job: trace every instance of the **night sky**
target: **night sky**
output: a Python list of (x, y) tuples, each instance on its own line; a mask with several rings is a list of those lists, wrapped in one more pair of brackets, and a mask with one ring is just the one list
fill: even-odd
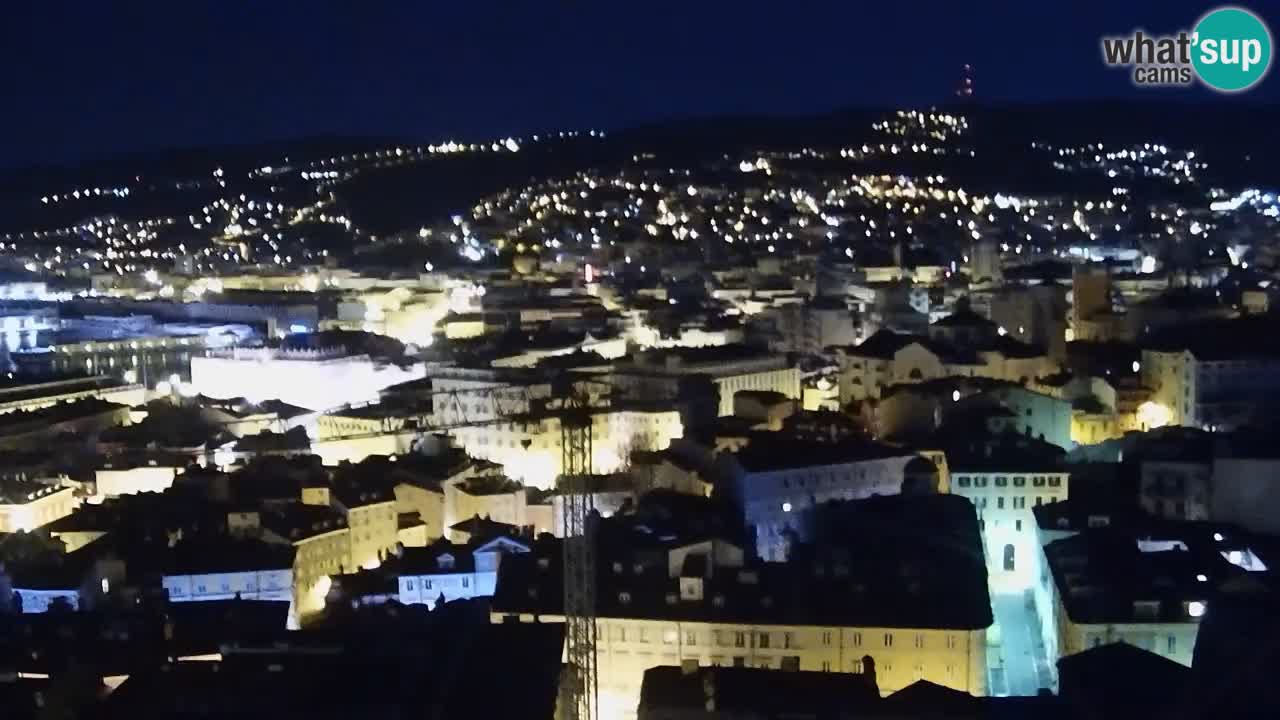
[[(978, 100), (993, 103), (1126, 97), (1234, 102), (1201, 90), (1135, 90), (1124, 71), (1103, 68), (1099, 47), (1100, 35), (1189, 28), (1215, 2), (1062, 0), (1027, 2), (806, 1), (503, 0), (367, 2), (218, 1), (98, 2), (27, 2), (6, 4), (0, 42), (4, 70), (0, 122), (0, 165), (11, 167), (134, 150), (254, 142), (324, 135), (479, 138), (570, 127), (619, 128), (677, 117), (750, 113), (814, 113), (842, 107), (947, 103), (965, 62), (974, 65)], [(1280, 101), (1280, 82), (1272, 74), (1243, 101)], [(1280, 17), (1274, 2), (1252, 4), (1275, 29)]]

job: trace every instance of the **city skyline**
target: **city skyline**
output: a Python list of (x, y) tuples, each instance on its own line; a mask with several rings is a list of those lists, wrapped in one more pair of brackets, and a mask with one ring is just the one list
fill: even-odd
[(531, 134), (562, 129), (620, 129), (698, 117), (819, 114), (852, 107), (925, 107), (953, 101), (966, 64), (972, 66), (974, 102), (993, 105), (1114, 99), (1269, 105), (1280, 99), (1280, 85), (1268, 80), (1236, 98), (1197, 88), (1137, 88), (1126, 73), (1103, 65), (1100, 38), (1141, 29), (1159, 33), (1184, 29), (1215, 4), (1179, 1), (1150, 6), (1087, 3), (980, 6), (936, 2), (923, 10), (896, 4), (835, 6), (822, 3), (665, 4), (606, 8), (566, 0), (510, 6), (412, 4), (318, 12), (302, 3), (273, 3), (250, 10), (218, 3), (150, 4), (128, 7), (82, 4), (69, 14), (36, 4), (17, 9), (3, 31), (0, 59), (15, 69), (6, 92), (11, 110), (0, 122), (0, 165), (9, 168), (50, 163), (70, 164), (126, 152), (262, 143), (320, 136), (389, 137), (414, 141)]

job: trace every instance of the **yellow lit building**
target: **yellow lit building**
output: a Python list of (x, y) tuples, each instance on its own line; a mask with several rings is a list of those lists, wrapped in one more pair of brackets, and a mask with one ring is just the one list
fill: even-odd
[(106, 375), (30, 384), (17, 385), (0, 391), (0, 414), (21, 410), (29, 411), (90, 397), (94, 397), (131, 407), (142, 404), (146, 399), (146, 388), (140, 384), (118, 384)]
[(51, 483), (25, 480), (0, 479), (0, 532), (8, 533), (34, 530), (71, 514), (81, 503), (69, 481), (64, 477)]
[(432, 464), (426, 467), (410, 468), (406, 460), (396, 464), (397, 481), (394, 489), (397, 511), (402, 514), (416, 513), (423, 524), (426, 541), (442, 538), (451, 523), (445, 523), (445, 485), (457, 483), (487, 471), (496, 471), (499, 467), (486, 462), (473, 460), (460, 451), (451, 451), (448, 457), (437, 457)]
[(718, 391), (719, 398), (718, 411), (719, 416), (731, 416), (734, 411), (734, 395), (741, 390), (775, 391), (787, 398), (799, 400), (802, 396), (799, 368), (791, 364), (786, 355), (761, 352), (740, 344), (697, 347), (677, 347), (648, 350), (630, 357), (630, 362), (618, 364), (616, 368), (622, 375), (635, 374), (633, 379), (619, 378), (624, 384), (649, 383), (654, 381), (644, 379), (644, 375), (672, 379), (693, 375), (709, 377)]
[[(757, 563), (746, 560), (742, 548), (722, 540), (678, 542), (655, 548), (652, 540), (619, 539), (609, 519), (599, 532), (596, 603), (596, 653), (601, 718), (634, 718), (645, 669), (694, 661), (698, 664), (848, 673), (863, 672), (867, 658), (873, 659), (881, 692), (887, 694), (922, 679), (979, 696), (986, 693), (986, 632), (992, 621), (982, 564), (971, 564), (960, 572), (974, 574), (954, 587), (943, 588), (938, 576), (956, 577), (946, 569), (915, 581), (879, 575), (857, 557), (825, 549), (809, 560), (789, 563)], [(493, 602), (492, 621), (563, 622), (561, 544), (540, 540), (530, 553), (504, 557)]]
[(308, 507), (333, 508), (344, 516), (349, 530), (349, 556), (343, 562), (346, 572), (353, 572), (357, 569), (374, 569), (395, 550), (399, 539), (398, 515), (395, 496), (393, 492), (358, 488), (344, 485), (334, 488), (322, 484), (303, 486), (301, 495), (302, 503)]
[[(447, 535), (451, 534), (448, 528), (475, 517), (486, 518), (493, 521), (520, 527), (532, 525), (526, 487), (498, 473), (444, 482), (443, 524)], [(551, 531), (549, 527), (537, 529), (544, 532)], [(460, 537), (449, 537), (456, 542), (460, 541)]]
[(373, 569), (394, 552), (399, 540), (398, 534), (399, 528), (395, 497), (392, 493), (367, 490), (343, 489), (337, 492), (337, 503), (340, 509), (345, 510), (350, 534), (350, 559), (348, 567), (352, 570), (356, 568)]
[[(1096, 528), (1045, 544), (1046, 572), (1052, 603), (1051, 616), (1055, 625), (1057, 658), (1115, 642), (1125, 642), (1190, 667), (1200, 623), (1213, 590), (1209, 579), (1221, 580), (1224, 563), (1206, 563), (1201, 556), (1191, 552), (1185, 542), (1175, 538), (1166, 540)], [(1171, 573), (1172, 566), (1179, 566), (1184, 572)]]
[[(508, 476), (535, 488), (546, 489), (553, 486), (562, 464), (560, 414), (550, 411), (452, 428), (450, 434), (470, 455), (502, 465)], [(630, 451), (666, 449), (672, 440), (683, 436), (683, 426), (678, 409), (635, 407), (594, 408), (591, 412), (593, 457), (592, 468), (595, 473), (609, 473), (621, 470)]]
[(105, 463), (95, 471), (96, 495), (103, 497), (114, 497), (151, 492), (161, 493), (171, 487), (175, 479), (184, 466), (178, 457), (160, 457), (115, 458)]
[(352, 570), (351, 534), (343, 515), (329, 508), (298, 503), (266, 513), (262, 518), (264, 540), (291, 544), (294, 548), (292, 623), (301, 624), (322, 609), (331, 584), (331, 577)]
[(947, 377), (980, 377), (1024, 384), (1033, 379), (1049, 374), (1056, 369), (1056, 364), (1042, 352), (1006, 337), (995, 340), (974, 339), (976, 350), (965, 344), (962, 350), (954, 350), (948, 340), (881, 330), (858, 345), (837, 350), (837, 357), (840, 369), (840, 401), (843, 406), (853, 401), (879, 398), (885, 388), (895, 385), (927, 381)]

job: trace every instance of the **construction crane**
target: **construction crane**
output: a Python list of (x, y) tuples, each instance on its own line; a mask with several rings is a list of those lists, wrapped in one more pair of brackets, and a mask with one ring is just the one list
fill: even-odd
[(570, 385), (561, 396), (564, 402), (561, 422), (562, 474), (560, 481), (564, 518), (563, 563), (567, 674), (561, 685), (560, 717), (564, 720), (594, 720), (598, 717), (597, 632), (595, 609), (595, 507), (590, 485), (592, 472), (592, 420), (589, 399)]
[[(598, 700), (596, 603), (595, 510), (592, 489), (592, 412), (609, 406), (605, 394), (613, 389), (608, 383), (592, 377), (570, 373), (554, 379), (549, 394), (536, 393), (527, 385), (499, 383), (477, 388), (460, 388), (431, 393), (432, 411), (415, 416), (417, 434), (446, 431), (458, 428), (512, 422), (537, 402), (558, 402), (561, 435), (562, 471), (557, 488), (562, 497), (564, 541), (563, 546), (566, 675), (562, 680), (559, 713), (561, 720), (596, 720), (599, 716)], [(333, 437), (344, 440), (375, 435), (379, 433), (363, 433)], [(467, 410), (482, 405), (477, 417)]]

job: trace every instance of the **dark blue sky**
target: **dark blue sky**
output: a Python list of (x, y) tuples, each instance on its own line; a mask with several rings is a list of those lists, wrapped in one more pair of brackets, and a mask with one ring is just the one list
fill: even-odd
[[(170, 0), (166, 2), (48, 2), (7, 3), (0, 31), (0, 58), (6, 68), (0, 86), (0, 165), (12, 166), (138, 149), (248, 142), (326, 134), (480, 137), (564, 127), (623, 127), (678, 116), (742, 113), (809, 113), (847, 106), (946, 102), (965, 61), (975, 65), (978, 99), (991, 102), (1154, 97), (1230, 102), (1201, 90), (1134, 90), (1123, 71), (1102, 68), (1098, 37), (1142, 28), (1158, 33), (1187, 28), (1215, 2), (1040, 0), (1030, 2), (737, 0), (527, 0), (407, 1)], [(1280, 100), (1275, 72), (1244, 99)], [(1280, 2), (1246, 3), (1273, 23), (1280, 22)]]

